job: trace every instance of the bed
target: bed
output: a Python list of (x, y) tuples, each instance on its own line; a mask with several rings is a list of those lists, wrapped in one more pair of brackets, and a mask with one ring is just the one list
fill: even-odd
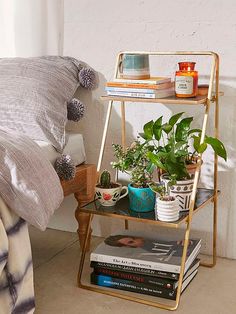
[[(78, 204), (75, 214), (75, 218), (78, 222), (78, 233), (81, 245), (83, 245), (88, 216), (80, 211), (80, 206), (92, 200), (94, 196), (94, 189), (97, 177), (95, 165), (86, 164), (85, 152), (82, 135), (74, 133), (66, 134), (67, 110), (67, 104), (79, 86), (91, 88), (91, 70), (86, 68), (82, 63), (74, 58), (49, 56), (36, 58), (26, 58), (0, 59), (0, 160), (1, 164), (0, 173), (0, 302), (1, 314), (34, 313), (33, 274), (31, 254), (27, 222), (41, 229), (45, 229), (50, 217), (59, 206), (64, 196), (74, 194)], [(60, 179), (52, 166), (57, 158), (64, 155), (70, 155), (73, 160), (75, 168), (74, 176), (69, 180)]]

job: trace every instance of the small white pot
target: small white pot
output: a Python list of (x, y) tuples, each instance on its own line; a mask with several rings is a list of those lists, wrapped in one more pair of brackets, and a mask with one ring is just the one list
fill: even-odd
[[(181, 211), (185, 211), (189, 209), (191, 196), (193, 188), (194, 179), (194, 175), (193, 174), (191, 179), (184, 180), (178, 181), (177, 180), (176, 184), (169, 187), (169, 195), (174, 197), (178, 200), (179, 204), (179, 210)], [(168, 182), (170, 181), (168, 177), (168, 175), (164, 174), (161, 177), (161, 181), (163, 181), (164, 182), (166, 187), (168, 187)]]
[(158, 220), (170, 222), (175, 221), (179, 219), (179, 206), (177, 198), (171, 201), (164, 201), (157, 197), (156, 200), (155, 216)]

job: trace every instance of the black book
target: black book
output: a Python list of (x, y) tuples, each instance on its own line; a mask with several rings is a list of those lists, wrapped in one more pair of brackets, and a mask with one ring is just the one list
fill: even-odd
[[(150, 285), (141, 283), (134, 282), (130, 280), (126, 280), (117, 278), (110, 277), (112, 276), (97, 275), (93, 272), (91, 275), (91, 283), (100, 286), (128, 291), (154, 296), (161, 297), (169, 299), (174, 300), (176, 299), (177, 289), (167, 289), (158, 287), (154, 287)], [(190, 276), (186, 278), (182, 285), (182, 287), (181, 292), (185, 291), (184, 290), (196, 275), (198, 271), (198, 269), (196, 269)]]
[[(162, 288), (175, 290), (178, 286), (178, 280), (168, 279), (154, 276), (150, 276), (142, 274), (135, 273), (123, 271), (121, 270), (116, 270), (109, 267), (101, 267), (97, 265), (94, 268), (94, 274), (99, 275), (103, 275), (126, 280), (130, 280), (137, 283), (146, 284), (150, 285), (154, 287), (162, 287)], [(185, 274), (183, 280), (184, 280), (195, 271), (199, 267), (200, 261), (199, 259), (196, 259), (192, 264), (189, 269)]]
[[(177, 281), (179, 278), (179, 273), (166, 272), (150, 269), (148, 269), (137, 267), (128, 266), (115, 264), (99, 262), (92, 261), (90, 264), (90, 267), (95, 269), (99, 268), (106, 269), (113, 271), (116, 271), (124, 273), (129, 273), (136, 274), (142, 276), (156, 278), (156, 277), (160, 279), (160, 278), (173, 280)], [(191, 268), (195, 267), (197, 268), (199, 264), (199, 259), (195, 259), (189, 268), (190, 269), (185, 272), (185, 277), (187, 277)], [(196, 267), (197, 262), (198, 264)]]

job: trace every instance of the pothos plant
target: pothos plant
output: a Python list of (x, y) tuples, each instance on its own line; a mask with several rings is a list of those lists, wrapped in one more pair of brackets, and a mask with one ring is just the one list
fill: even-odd
[[(202, 154), (210, 145), (216, 154), (226, 160), (227, 156), (226, 150), (223, 143), (219, 139), (212, 137), (206, 135), (202, 143), (201, 142), (201, 137), (202, 131), (199, 129), (192, 129), (191, 124), (193, 120), (193, 117), (182, 118), (184, 112), (180, 112), (171, 117), (168, 122), (163, 123), (163, 116), (159, 117), (156, 121), (151, 120), (144, 125), (143, 130), (144, 132), (139, 135), (145, 140), (143, 145), (149, 147), (149, 151), (147, 153), (147, 157), (152, 164), (153, 165), (163, 170), (168, 174), (169, 178), (173, 185), (177, 180), (181, 180), (189, 178), (189, 176), (186, 165), (194, 159), (194, 156)], [(193, 151), (190, 150), (190, 142), (192, 141)]]
[(117, 159), (117, 161), (111, 163), (112, 167), (122, 172), (129, 174), (131, 177), (130, 179), (133, 187), (140, 188), (147, 188), (152, 179), (152, 175), (154, 168), (155, 170), (155, 165), (147, 157), (147, 155), (153, 147), (150, 147), (148, 142), (141, 143), (138, 137), (137, 140), (130, 145), (130, 146), (125, 149), (119, 144), (112, 144), (114, 151), (114, 155)]

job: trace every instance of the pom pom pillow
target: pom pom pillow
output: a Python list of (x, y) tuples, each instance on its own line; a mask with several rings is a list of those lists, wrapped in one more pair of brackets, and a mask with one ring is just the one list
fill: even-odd
[(67, 102), (71, 100), (79, 84), (79, 73), (81, 66), (78, 60), (68, 57), (59, 57), (49, 56), (47, 57), (23, 58), (8, 58), (0, 59), (0, 127), (7, 127), (19, 132), (27, 135), (33, 139), (46, 141), (51, 143), (57, 150), (61, 152), (66, 144), (65, 131), (65, 125), (67, 121)]

